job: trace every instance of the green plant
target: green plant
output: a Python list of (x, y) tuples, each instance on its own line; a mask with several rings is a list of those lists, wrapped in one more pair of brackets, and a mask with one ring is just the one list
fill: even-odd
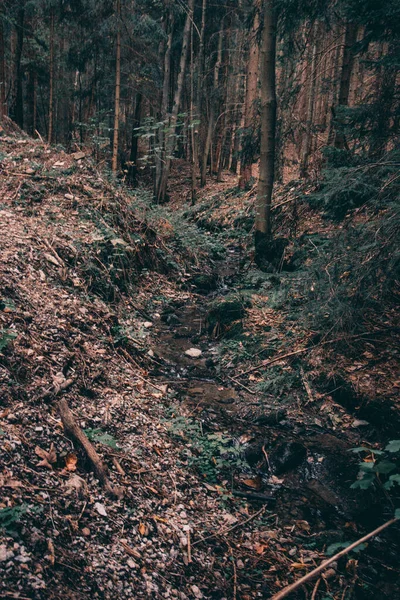
[(117, 442), (111, 435), (99, 428), (89, 428), (84, 430), (85, 433), (90, 441), (98, 442), (108, 446), (116, 450), (118, 449)]
[(241, 452), (239, 448), (235, 446), (233, 438), (221, 432), (213, 433), (203, 433), (202, 427), (200, 423), (194, 419), (181, 416), (176, 416), (169, 424), (170, 431), (173, 436), (186, 442), (184, 451), (187, 457), (189, 465), (195, 468), (209, 482), (216, 483), (226, 476), (237, 470), (247, 466), (246, 462), (241, 456)]
[(0, 352), (2, 352), (9, 344), (11, 342), (17, 337), (17, 333), (9, 329), (0, 329)]
[(17, 532), (16, 528), (20, 523), (22, 519), (25, 515), (34, 514), (38, 514), (44, 511), (41, 506), (37, 507), (23, 503), (21, 505), (17, 505), (13, 507), (7, 507), (0, 510), (0, 527), (10, 534), (13, 534)]
[[(383, 451), (368, 448), (363, 446), (351, 449), (351, 452), (365, 455), (364, 460), (359, 463), (359, 471), (357, 480), (351, 486), (352, 489), (367, 489), (375, 485), (382, 485), (386, 490), (390, 490), (396, 484), (400, 485), (400, 471), (399, 467), (400, 451), (400, 440), (391, 440), (387, 445)], [(383, 476), (384, 481), (380, 480)]]

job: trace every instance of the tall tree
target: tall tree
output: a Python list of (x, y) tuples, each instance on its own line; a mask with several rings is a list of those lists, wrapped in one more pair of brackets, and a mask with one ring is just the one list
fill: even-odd
[(257, 126), (256, 119), (258, 91), (259, 55), (259, 43), (257, 38), (260, 24), (259, 9), (260, 11), (259, 0), (257, 0), (255, 4), (254, 14), (249, 44), (249, 54), (247, 70), (245, 103), (244, 110), (244, 130), (242, 138), (242, 147), (239, 186), (240, 189), (244, 189), (250, 180), (252, 173), (252, 165), (254, 161), (255, 130)]
[(264, 253), (266, 246), (272, 237), (271, 216), (271, 203), (274, 180), (276, 116), (277, 107), (276, 94), (276, 37), (277, 17), (275, 5), (275, 0), (264, 0), (263, 20), (260, 59), (261, 109), (261, 137), (260, 156), (259, 177), (256, 206), (255, 231), (255, 244), (256, 258)]
[(112, 169), (113, 173), (116, 174), (118, 165), (118, 153), (120, 110), (121, 75), (121, 0), (116, 0), (116, 25), (117, 29), (116, 40), (116, 56), (115, 79), (115, 96), (114, 117), (113, 138)]

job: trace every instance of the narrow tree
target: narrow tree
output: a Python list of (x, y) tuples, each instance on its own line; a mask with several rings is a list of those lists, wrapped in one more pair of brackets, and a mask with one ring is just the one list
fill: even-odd
[(255, 244), (256, 258), (263, 254), (272, 234), (271, 227), (271, 203), (274, 179), (275, 143), (276, 119), (276, 83), (275, 79), (276, 59), (276, 23), (277, 19), (274, 0), (265, 0), (264, 8), (260, 58), (261, 59), (260, 72), (261, 96), (261, 140), (259, 177), (256, 207), (255, 230)]
[(242, 147), (239, 186), (240, 189), (244, 189), (250, 180), (252, 173), (252, 166), (254, 159), (254, 149), (256, 121), (256, 103), (258, 95), (259, 50), (259, 44), (257, 38), (259, 27), (259, 2), (257, 0), (255, 10), (252, 28), (250, 36), (249, 51), (246, 85), (246, 91), (244, 113), (244, 131), (242, 139)]
[(55, 12), (53, 4), (50, 9), (50, 31), (49, 44), (50, 48), (49, 65), (49, 105), (48, 128), (48, 140), (49, 144), (52, 143), (53, 137), (53, 130), (54, 108), (54, 40), (55, 18)]
[(121, 0), (116, 0), (117, 35), (116, 38), (116, 58), (115, 81), (115, 96), (114, 119), (113, 144), (112, 161), (112, 171), (115, 175), (117, 171), (118, 161), (118, 150), (119, 130), (120, 106), (121, 58)]

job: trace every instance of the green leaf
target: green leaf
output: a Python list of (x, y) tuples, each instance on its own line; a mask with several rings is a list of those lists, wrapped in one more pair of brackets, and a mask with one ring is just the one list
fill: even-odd
[(0, 352), (7, 347), (9, 343), (17, 337), (17, 333), (11, 330), (7, 329), (0, 329)]
[[(352, 542), (346, 542), (340, 542), (332, 544), (327, 548), (326, 553), (327, 556), (332, 556), (338, 552), (339, 550), (347, 548)], [(352, 552), (357, 553), (365, 549), (368, 546), (365, 544), (360, 544), (360, 545), (353, 549)]]
[(373, 470), (377, 473), (384, 474), (388, 474), (394, 470), (395, 468), (396, 470), (396, 466), (395, 464), (388, 461), (383, 460), (383, 461), (377, 463), (376, 462)]
[(377, 455), (382, 455), (383, 453), (383, 451), (379, 450), (377, 450), (365, 447), (361, 446), (363, 447), (358, 447), (350, 449), (349, 451), (353, 453), (359, 453), (364, 452), (371, 453)]
[(400, 440), (391, 440), (386, 447), (385, 450), (392, 453), (396, 453), (400, 451)]
[(351, 485), (351, 489), (368, 489), (375, 481), (375, 475), (371, 473), (365, 473), (362, 478), (356, 481)]
[(108, 446), (116, 450), (118, 449), (117, 443), (115, 439), (109, 434), (100, 429), (93, 429), (89, 428), (84, 430), (86, 434), (90, 441), (98, 442)]

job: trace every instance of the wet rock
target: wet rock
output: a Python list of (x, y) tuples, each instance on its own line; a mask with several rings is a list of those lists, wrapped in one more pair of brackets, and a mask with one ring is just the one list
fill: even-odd
[(294, 441), (287, 442), (282, 442), (277, 445), (270, 454), (270, 462), (272, 469), (275, 474), (283, 474), (296, 468), (305, 460), (307, 452), (304, 446), (298, 442)]

